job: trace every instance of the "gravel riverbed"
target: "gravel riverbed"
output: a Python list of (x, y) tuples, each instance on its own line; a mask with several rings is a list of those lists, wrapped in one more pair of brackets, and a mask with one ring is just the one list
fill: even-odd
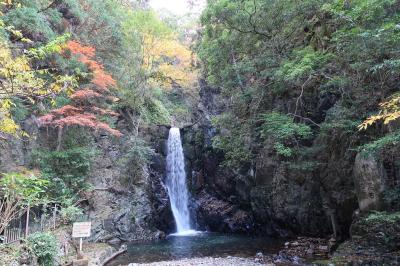
[(251, 266), (270, 265), (274, 264), (266, 264), (259, 262), (255, 261), (255, 259), (248, 259), (235, 257), (219, 258), (205, 257), (203, 258), (196, 258), (186, 259), (171, 261), (167, 261), (157, 262), (146, 264), (131, 263), (127, 266), (144, 266), (142, 265), (149, 266), (196, 266), (200, 265), (207, 266)]

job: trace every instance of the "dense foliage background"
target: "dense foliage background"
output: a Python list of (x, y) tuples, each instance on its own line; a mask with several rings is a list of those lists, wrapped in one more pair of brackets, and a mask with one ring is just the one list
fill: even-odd
[[(227, 164), (238, 166), (251, 162), (265, 141), (273, 141), (276, 153), (284, 160), (294, 161), (298, 159), (305, 163), (312, 150), (307, 150), (311, 143), (323, 135), (358, 136), (356, 142), (349, 145), (351, 149), (375, 151), (397, 143), (398, 135), (394, 120), (398, 117), (399, 105), (399, 40), (400, 36), (399, 15), (399, 2), (394, 0), (320, 1), (316, 0), (298, 1), (243, 1), (211, 0), (202, 16), (204, 28), (198, 50), (204, 65), (203, 72), (210, 84), (220, 87), (229, 100), (227, 111), (213, 121), (221, 133), (214, 139), (216, 147), (225, 151)], [(382, 107), (381, 116), (376, 116), (378, 104)], [(363, 120), (375, 114), (359, 127)], [(365, 147), (359, 145), (369, 142)]]

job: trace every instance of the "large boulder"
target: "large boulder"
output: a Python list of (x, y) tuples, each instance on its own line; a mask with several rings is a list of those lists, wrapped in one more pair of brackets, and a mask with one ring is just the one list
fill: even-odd
[(383, 207), (383, 193), (385, 189), (385, 180), (387, 179), (385, 170), (382, 162), (376, 159), (373, 155), (364, 153), (359, 153), (356, 157), (354, 165), (354, 181), (360, 210), (365, 212), (371, 210), (381, 210)]

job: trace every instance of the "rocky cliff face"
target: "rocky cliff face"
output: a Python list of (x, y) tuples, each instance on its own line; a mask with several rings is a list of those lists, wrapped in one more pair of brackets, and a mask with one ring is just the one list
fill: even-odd
[[(183, 127), (181, 132), (185, 155), (188, 183), (192, 197), (190, 208), (197, 228), (203, 230), (284, 236), (291, 236), (296, 234), (325, 236), (333, 234), (339, 237), (348, 235), (356, 210), (364, 211), (388, 208), (384, 202), (383, 191), (391, 186), (398, 175), (398, 169), (391, 163), (396, 156), (388, 158), (381, 154), (370, 156), (359, 154), (349, 147), (359, 140), (354, 136), (337, 134), (317, 137), (310, 145), (316, 151), (309, 160), (318, 162), (317, 167), (311, 170), (302, 168), (294, 169), (277, 158), (270, 143), (264, 141), (257, 152), (257, 156), (253, 163), (242, 169), (231, 169), (223, 165), (224, 154), (212, 148), (212, 139), (216, 133), (211, 123), (211, 117), (223, 112), (225, 108), (225, 100), (217, 89), (208, 87), (205, 82), (201, 82), (200, 101), (193, 119), (193, 124)], [(143, 175), (132, 181), (129, 169), (130, 165), (117, 163), (125, 154), (131, 135), (122, 122), (119, 126), (124, 133), (124, 138), (115, 139), (105, 135), (95, 135), (95, 142), (98, 152), (93, 162), (88, 179), (91, 189), (86, 194), (86, 210), (89, 218), (93, 223), (94, 233), (91, 240), (116, 244), (126, 241), (155, 239), (174, 231), (175, 227), (168, 196), (164, 183), (169, 126), (154, 126), (141, 128), (139, 134), (155, 150), (148, 165), (143, 165)], [(35, 123), (35, 118), (25, 120), (23, 128), (33, 137), (27, 140), (15, 139), (0, 146), (0, 163), (1, 171), (8, 172), (30, 164), (31, 151), (40, 146), (46, 145), (47, 139), (51, 137), (47, 131), (39, 131)]]
[(118, 244), (122, 242), (133, 241), (140, 241), (154, 239), (162, 237), (162, 233), (158, 231), (154, 223), (155, 210), (152, 204), (153, 197), (150, 176), (146, 167), (144, 170), (144, 174), (141, 179), (129, 185), (126, 168), (130, 165), (121, 165), (116, 163), (123, 154), (124, 139), (118, 140), (113, 140), (108, 136), (99, 136), (96, 140), (99, 152), (93, 164), (91, 172), (88, 181), (93, 188), (87, 195), (89, 206), (88, 214), (91, 221), (93, 222), (94, 232), (92, 239), (97, 242), (106, 242), (112, 244)]
[[(226, 107), (225, 102), (218, 89), (208, 87), (205, 82), (201, 82), (200, 101), (194, 120), (196, 124), (182, 129), (185, 155), (190, 188), (195, 201), (196, 215), (200, 227), (218, 231), (260, 233), (283, 236), (288, 236), (297, 234), (326, 236), (332, 234), (338, 237), (348, 236), (355, 212), (359, 208), (363, 211), (371, 204), (376, 207), (381, 200), (382, 184), (387, 179), (383, 165), (368, 159), (362, 159), (353, 148), (359, 140), (356, 136), (341, 132), (334, 132), (328, 136), (320, 135), (309, 145), (314, 151), (308, 160), (318, 165), (312, 169), (294, 168), (283, 162), (274, 154), (273, 148), (267, 141), (261, 144), (255, 161), (245, 169), (231, 169), (223, 165), (224, 154), (212, 148), (212, 141), (215, 131), (210, 121), (211, 116), (221, 114)], [(324, 104), (325, 99), (321, 99), (320, 105), (324, 112), (333, 106)], [(374, 195), (368, 192), (372, 189)]]
[[(168, 213), (168, 204), (159, 201), (165, 200), (165, 194), (160, 195), (156, 193), (164, 190), (157, 188), (161, 186), (160, 179), (156, 178), (155, 174), (143, 164), (143, 174), (133, 182), (128, 170), (131, 165), (121, 164), (120, 160), (126, 153), (126, 146), (131, 133), (123, 129), (126, 128), (122, 123), (121, 128), (124, 132), (124, 137), (117, 139), (107, 135), (95, 134), (94, 141), (97, 152), (91, 164), (91, 169), (87, 178), (87, 182), (90, 188), (82, 196), (82, 203), (88, 220), (92, 221), (93, 234), (89, 240), (97, 242), (105, 242), (111, 244), (118, 244), (122, 242), (148, 240), (161, 238), (165, 235), (156, 228), (165, 229), (162, 222), (155, 218), (162, 212), (160, 205), (165, 207), (165, 212)], [(46, 130), (39, 130), (33, 117), (24, 121), (22, 128), (32, 137), (24, 139), (12, 139), (0, 145), (0, 172), (7, 172), (17, 171), (22, 168), (29, 168), (31, 164), (31, 154), (34, 149), (46, 147), (50, 142), (56, 138), (53, 133)], [(172, 218), (167, 218), (169, 223), (173, 222)]]

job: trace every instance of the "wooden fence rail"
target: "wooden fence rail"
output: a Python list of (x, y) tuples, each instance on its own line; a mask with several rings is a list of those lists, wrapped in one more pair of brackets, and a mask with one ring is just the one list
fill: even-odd
[(10, 244), (15, 243), (33, 233), (38, 232), (43, 232), (51, 230), (55, 228), (57, 219), (57, 214), (59, 211), (56, 204), (53, 209), (49, 212), (45, 213), (40, 212), (36, 214), (35, 212), (28, 209), (27, 213), (23, 216), (10, 222), (8, 226), (7, 226), (2, 234), (0, 231), (0, 243), (6, 244)]
[(4, 244), (11, 244), (19, 241), (24, 235), (23, 230), (20, 228), (6, 228), (4, 232), (4, 241), (3, 239)]

